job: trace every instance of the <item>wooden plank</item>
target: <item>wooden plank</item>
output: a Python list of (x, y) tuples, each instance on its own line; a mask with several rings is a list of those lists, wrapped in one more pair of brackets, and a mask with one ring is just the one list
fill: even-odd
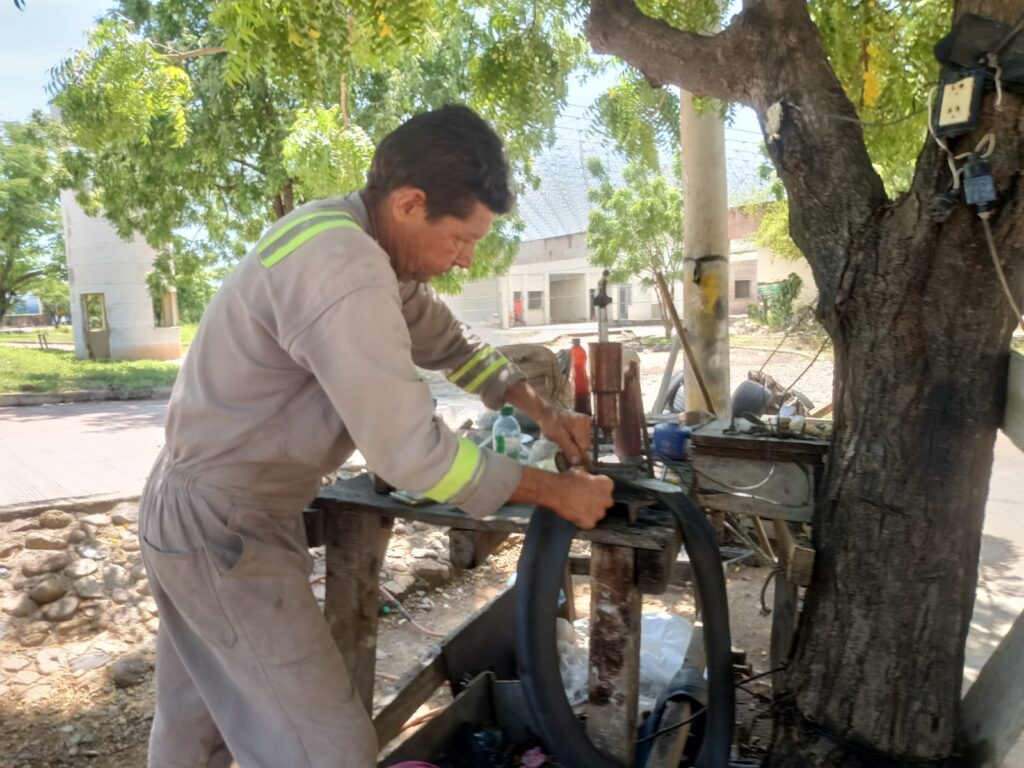
[(1004, 759), (1024, 732), (1024, 614), (1022, 612), (984, 666), (963, 700), (961, 707), (963, 737), (969, 748), (969, 758), (965, 765), (995, 768), (1004, 764)]
[(428, 700), (445, 681), (445, 673), (444, 664), (439, 651), (435, 650), (432, 654), (406, 673), (397, 683), (397, 690), (385, 699), (382, 708), (373, 720), (378, 742), (382, 748), (400, 733), (401, 728), (413, 715), (420, 706)]
[(796, 543), (788, 524), (781, 520), (773, 520), (774, 530), (779, 550), (778, 554), (781, 568), (790, 582), (801, 587), (807, 587), (811, 585), (815, 555), (815, 550), (811, 547)]
[[(693, 582), (692, 567), (688, 561), (681, 561), (677, 559), (672, 564), (672, 569), (668, 584), (675, 585), (685, 585)], [(589, 576), (590, 572), (590, 556), (570, 556), (570, 567), (572, 575)], [(638, 559), (649, 550), (637, 550)], [(660, 593), (650, 593), (644, 592), (644, 594), (662, 594)]]
[[(777, 669), (782, 663), (788, 663), (792, 644), (796, 629), (798, 614), (797, 608), (798, 594), (797, 586), (789, 581), (784, 573), (776, 572), (774, 579), (774, 593), (769, 657), (770, 669)], [(783, 669), (772, 674), (773, 695), (778, 698), (786, 691), (786, 674)]]
[(1003, 425), (1003, 431), (1020, 450), (1024, 451), (1024, 355), (1018, 352), (1011, 352), (1008, 371), (1007, 392), (1007, 400)]
[(664, 593), (674, 578), (676, 562), (682, 542), (681, 538), (677, 535), (672, 543), (666, 546), (661, 551), (649, 550), (636, 550), (637, 586), (643, 594), (659, 595)]
[[(479, 531), (525, 532), (533, 507), (521, 505), (511, 505), (501, 508), (495, 515), (478, 520), (451, 506), (442, 504), (407, 505), (390, 496), (375, 493), (368, 476), (364, 475), (321, 488), (310, 507), (331, 512), (356, 512), (362, 514), (381, 515), (425, 522), (435, 526)], [(639, 510), (636, 524), (631, 524), (623, 517), (610, 515), (593, 530), (578, 532), (577, 538), (633, 548), (660, 550), (676, 535), (676, 527), (668, 511), (644, 507)]]
[(811, 438), (779, 437), (768, 435), (734, 434), (724, 434), (721, 427), (710, 425), (693, 433), (691, 439), (697, 455), (741, 456), (752, 459), (766, 459), (813, 464), (824, 462), (829, 446), (828, 441)]
[(471, 569), (483, 564), (486, 560), (508, 537), (508, 533), (500, 531), (479, 531), (453, 529), (449, 530), (449, 553), (451, 562), (454, 567), (465, 570)]
[(393, 518), (379, 515), (342, 513), (326, 515), (324, 526), (326, 566), (324, 615), (333, 636), (346, 662), (354, 685), (368, 712), (372, 712), (372, 702), (375, 677), (377, 626), (379, 607), (379, 573), (391, 533)]
[(590, 652), (587, 715), (587, 731), (594, 744), (616, 758), (627, 768), (633, 767), (635, 756), (635, 736), (638, 713), (639, 651), (641, 611), (641, 593), (635, 581), (635, 555), (632, 549), (595, 543), (592, 547), (591, 570)]

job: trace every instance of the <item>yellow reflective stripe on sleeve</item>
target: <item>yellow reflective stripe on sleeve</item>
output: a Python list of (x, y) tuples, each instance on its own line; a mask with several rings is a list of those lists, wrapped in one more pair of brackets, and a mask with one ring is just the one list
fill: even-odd
[(281, 246), (271, 254), (261, 259), (261, 264), (266, 268), (272, 267), (313, 237), (331, 229), (342, 228), (347, 228), (361, 230), (360, 226), (349, 218), (343, 218), (339, 217), (316, 225), (304, 230), (298, 235)]
[(508, 359), (503, 356), (499, 355), (499, 359), (492, 363), (468, 384), (464, 389), (471, 394), (476, 392), (480, 385), (485, 380), (496, 371), (509, 364)]
[(476, 365), (492, 353), (493, 348), (488, 345), (480, 350), (474, 355), (462, 366), (448, 377), (449, 381), (454, 383), (472, 369)]
[(467, 438), (459, 438), (457, 451), (454, 459), (449, 469), (441, 479), (432, 487), (424, 492), (424, 495), (436, 501), (444, 502), (456, 495), (463, 487), (473, 479), (480, 456), (479, 448)]

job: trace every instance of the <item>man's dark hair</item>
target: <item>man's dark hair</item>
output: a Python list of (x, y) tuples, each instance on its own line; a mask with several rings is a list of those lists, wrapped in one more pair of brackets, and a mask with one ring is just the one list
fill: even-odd
[(470, 108), (459, 105), (448, 105), (440, 109), (416, 115), (387, 135), (376, 149), (367, 178), (367, 190), (377, 200), (403, 185), (421, 189), (426, 193), (428, 216), (433, 219), (448, 215), (466, 219), (477, 200), (496, 214), (507, 213), (513, 207), (514, 197), (509, 185), (509, 172), (501, 139), (487, 123)]

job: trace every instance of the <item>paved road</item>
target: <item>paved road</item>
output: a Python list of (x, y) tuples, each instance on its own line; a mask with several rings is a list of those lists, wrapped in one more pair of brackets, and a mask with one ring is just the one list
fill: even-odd
[[(138, 401), (72, 404), (0, 409), (0, 508), (65, 499), (136, 495), (140, 493), (149, 470), (164, 441), (163, 426), (167, 403), (159, 401)], [(965, 688), (975, 679), (979, 669), (1017, 616), (1024, 610), (1024, 455), (1001, 434), (997, 442), (982, 545), (980, 577), (973, 620), (966, 651)], [(440, 410), (451, 424), (480, 411), (479, 402), (442, 381), (431, 382)], [(1024, 738), (1005, 765), (1024, 766)]]

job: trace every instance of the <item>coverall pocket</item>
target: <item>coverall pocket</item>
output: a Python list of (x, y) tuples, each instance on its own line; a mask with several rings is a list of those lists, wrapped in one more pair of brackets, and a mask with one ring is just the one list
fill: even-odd
[(220, 586), (237, 630), (248, 642), (261, 664), (274, 668), (300, 663), (331, 648), (333, 641), (308, 581), (309, 565), (308, 555), (292, 549), (275, 545), (236, 531), (244, 543), (239, 561), (220, 579)]
[(174, 609), (179, 613), (191, 629), (210, 644), (226, 648), (234, 647), (238, 637), (225, 612), (214, 582), (215, 577), (207, 550), (202, 547), (181, 552), (163, 551), (154, 546), (146, 537), (142, 536), (146, 564), (151, 576), (155, 575), (160, 588), (169, 597)]

